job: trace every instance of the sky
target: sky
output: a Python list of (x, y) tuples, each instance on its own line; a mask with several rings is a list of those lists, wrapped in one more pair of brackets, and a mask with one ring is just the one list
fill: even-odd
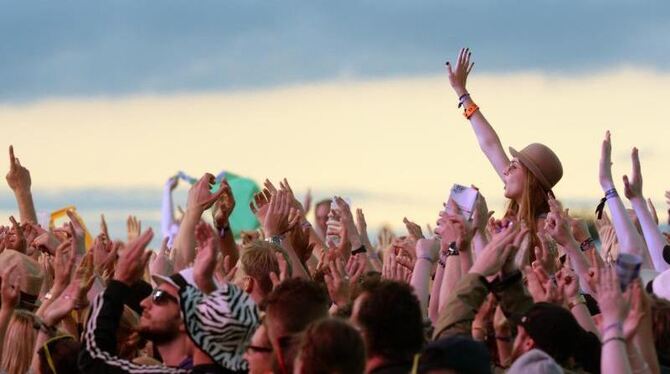
[[(614, 172), (617, 180), (630, 169), (630, 147), (640, 147), (646, 193), (664, 211), (663, 191), (670, 188), (666, 172), (670, 151), (665, 143), (670, 135), (663, 109), (670, 98), (670, 4), (666, 1), (309, 1), (197, 1), (34, 2), (0, 1), (0, 126), (6, 146), (13, 143), (22, 163), (31, 169), (38, 210), (47, 211), (75, 203), (91, 221), (102, 211), (113, 218), (113, 229), (122, 230), (123, 217), (130, 211), (152, 225), (157, 223), (162, 183), (179, 169), (195, 175), (227, 169), (256, 179), (288, 177), (300, 195), (310, 187), (318, 198), (337, 194), (351, 197), (354, 206), (362, 207), (372, 225), (388, 222), (399, 228), (403, 215), (423, 223), (432, 222), (453, 183), (478, 185), (495, 210), (503, 209), (502, 185), (480, 151), (469, 125), (461, 116), (443, 66), (463, 45), (472, 48), (475, 65), (468, 88), (506, 145), (520, 148), (531, 142), (544, 142), (554, 149), (563, 162), (565, 174), (557, 195), (579, 209), (592, 209), (601, 194), (596, 179), (600, 143), (606, 128), (613, 132)], [(9, 214), (16, 209), (8, 187), (0, 191), (0, 212)], [(182, 186), (178, 198), (183, 202), (186, 187)]]

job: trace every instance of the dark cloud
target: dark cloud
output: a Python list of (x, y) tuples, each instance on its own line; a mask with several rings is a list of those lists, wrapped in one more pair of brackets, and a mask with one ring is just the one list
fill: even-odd
[(632, 65), (664, 70), (669, 68), (670, 2), (664, 1), (380, 1), (227, 1), (123, 0), (103, 2), (77, 1), (0, 1), (0, 101), (19, 102), (55, 96), (110, 96), (127, 94), (246, 89), (345, 77), (351, 79), (439, 73), (446, 58), (454, 55), (461, 45), (474, 48), (478, 71), (508, 72), (524, 70), (581, 73), (625, 65)]

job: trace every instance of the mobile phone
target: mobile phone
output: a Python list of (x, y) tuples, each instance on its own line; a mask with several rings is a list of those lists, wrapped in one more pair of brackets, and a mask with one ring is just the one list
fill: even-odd
[[(449, 201), (453, 201), (459, 207), (460, 213), (466, 220), (472, 219), (472, 217), (479, 192), (475, 189), (471, 187), (466, 187), (459, 184), (454, 184), (451, 189), (448, 200)], [(446, 208), (448, 213), (452, 214), (456, 213), (451, 211), (450, 204), (448, 201), (447, 208)]]

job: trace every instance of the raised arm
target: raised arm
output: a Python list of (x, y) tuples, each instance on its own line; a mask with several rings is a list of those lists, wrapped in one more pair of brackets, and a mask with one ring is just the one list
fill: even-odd
[[(172, 193), (177, 186), (179, 180), (177, 176), (171, 176), (166, 182), (164, 186), (161, 210), (161, 233), (162, 237), (170, 237), (171, 233), (171, 228), (176, 222), (174, 215), (174, 207)], [(172, 247), (174, 238), (170, 238), (167, 245)]]
[[(497, 134), (480, 110), (476, 110), (469, 118), (471, 124), (476, 136), (481, 149), (489, 160), (501, 179), (510, 161), (504, 150), (500, 140)], [(468, 47), (460, 50), (456, 63), (456, 67), (452, 67), (451, 63), (447, 61), (447, 66), (450, 83), (459, 99), (459, 104), (462, 103), (466, 109), (475, 103), (466, 88), (466, 84), (467, 78), (474, 65), (474, 62), (470, 62), (471, 52)]]
[(9, 150), (10, 162), (10, 169), (6, 177), (7, 183), (14, 193), (17, 203), (20, 215), (20, 219), (21, 223), (32, 222), (37, 224), (37, 219), (31, 191), (31, 178), (29, 170), (20, 164), (19, 159), (15, 157), (13, 148), (10, 144)]
[(229, 218), (235, 206), (235, 200), (230, 186), (225, 179), (220, 183), (224, 192), (221, 196), (215, 203), (212, 212), (214, 225), (218, 233), (220, 248), (223, 257), (230, 256), (231, 263), (236, 263), (239, 258), (239, 253), (230, 224)]
[(410, 282), (410, 284), (413, 288), (416, 295), (420, 302), (421, 308), (424, 318), (428, 316), (429, 286), (431, 273), (434, 265), (437, 261), (439, 254), (439, 244), (437, 240), (421, 238), (416, 242), (416, 250), (417, 258)]
[(186, 212), (180, 226), (178, 235), (175, 239), (175, 245), (173, 250), (175, 253), (175, 267), (174, 271), (178, 271), (189, 266), (193, 261), (195, 257), (195, 227), (200, 220), (203, 212), (211, 207), (224, 191), (222, 187), (215, 193), (210, 192), (210, 188), (214, 183), (215, 179), (213, 175), (209, 173), (205, 173), (196, 184), (193, 185), (189, 191)]
[(670, 266), (663, 258), (663, 249), (667, 243), (651, 213), (649, 210), (642, 192), (642, 178), (640, 162), (637, 148), (633, 148), (631, 155), (632, 163), (632, 172), (630, 178), (625, 174), (623, 180), (625, 188), (625, 195), (630, 201), (637, 217), (640, 223), (653, 265), (656, 271), (661, 272), (667, 270)]
[(626, 302), (621, 293), (619, 282), (614, 268), (610, 267), (606, 267), (600, 271), (599, 283), (596, 285), (598, 304), (600, 308), (602, 317), (601, 328), (602, 334), (601, 373), (623, 374), (632, 372), (626, 349), (626, 342), (623, 333), (623, 323), (625, 319), (626, 311), (627, 307)]
[(644, 242), (636, 230), (625, 208), (621, 199), (616, 192), (611, 172), (611, 144), (610, 133), (608, 130), (602, 143), (600, 165), (599, 178), (602, 189), (605, 194), (606, 202), (612, 216), (612, 220), (615, 231), (620, 247), (620, 252), (633, 254), (644, 258), (644, 250), (646, 246)]

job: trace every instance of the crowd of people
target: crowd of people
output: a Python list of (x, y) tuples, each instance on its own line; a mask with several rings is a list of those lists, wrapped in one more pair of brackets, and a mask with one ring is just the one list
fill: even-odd
[[(82, 220), (71, 211), (67, 224), (57, 227), (38, 226), (31, 190), (31, 175), (10, 149), (10, 169), (5, 179), (16, 198), (20, 220), (10, 217), (11, 227), (0, 227), (0, 373), (18, 374), (29, 373), (355, 373), (661, 373), (670, 371), (670, 235), (661, 231), (655, 209), (643, 196), (641, 166), (636, 148), (632, 150), (633, 171), (623, 178), (623, 190), (617, 191), (611, 171), (611, 141), (609, 131), (603, 140), (598, 179), (604, 194), (594, 217), (572, 217), (551, 190), (564, 175), (559, 157), (547, 146), (538, 142), (508, 153), (465, 85), (472, 69), (471, 52), (463, 48), (454, 62), (446, 62), (450, 83), (483, 151), (502, 181), (508, 204), (505, 212), (495, 218), (480, 190), (470, 217), (462, 212), (452, 199), (436, 209), (437, 225), (430, 233), (405, 217), (406, 234), (382, 230), (373, 244), (361, 208), (354, 211), (342, 197), (316, 202), (299, 202), (286, 178), (275, 185), (267, 179), (249, 206), (262, 228), (233, 236), (229, 218), (237, 202), (226, 180), (214, 187), (214, 175), (206, 174), (190, 187), (184, 212), (164, 223), (160, 250), (147, 249), (155, 233), (130, 218), (126, 238), (110, 238), (103, 216), (98, 234), (89, 240)], [(166, 183), (167, 194), (178, 185), (175, 176)], [(625, 209), (623, 196), (633, 208)]]

